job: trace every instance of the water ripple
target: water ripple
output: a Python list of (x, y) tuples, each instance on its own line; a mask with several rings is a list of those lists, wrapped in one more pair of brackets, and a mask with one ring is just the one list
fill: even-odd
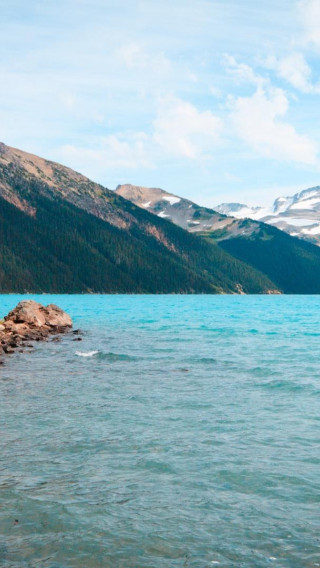
[[(71, 334), (58, 343), (38, 344), (33, 354), (17, 353), (0, 372), (0, 485), (2, 501), (0, 512), (0, 565), (6, 568), (185, 568), (231, 567), (258, 568), (310, 568), (319, 565), (319, 427), (320, 359), (318, 321), (320, 297), (98, 296), (39, 297), (40, 302), (58, 304), (71, 313), (76, 325), (84, 330), (81, 347), (76, 350)], [(2, 316), (22, 298), (12, 295), (0, 297)]]

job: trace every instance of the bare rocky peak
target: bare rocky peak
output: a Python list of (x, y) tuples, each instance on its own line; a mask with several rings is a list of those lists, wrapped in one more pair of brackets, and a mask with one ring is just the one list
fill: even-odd
[[(173, 194), (167, 192), (160, 188), (151, 188), (139, 186), (128, 184), (118, 185), (115, 191), (116, 193), (140, 206), (144, 207), (151, 210), (156, 204), (163, 201), (165, 206), (167, 203), (176, 204), (181, 202), (181, 198)], [(186, 202), (188, 200), (182, 200)]]
[(253, 223), (246, 223), (245, 225), (232, 217), (227, 217), (224, 213), (200, 206), (187, 199), (183, 198), (159, 188), (151, 188), (126, 184), (117, 186), (115, 192), (128, 200), (160, 217), (169, 220), (192, 233), (207, 233), (220, 231), (224, 239), (238, 235), (249, 235), (257, 230), (257, 225)]
[(126, 229), (135, 222), (134, 218), (115, 203), (114, 192), (90, 180), (81, 174), (67, 167), (1, 143), (0, 150), (0, 196), (31, 215), (35, 215), (36, 211), (32, 205), (32, 195), (26, 196), (22, 190), (18, 190), (14, 183), (15, 177), (23, 177), (24, 181), (36, 182), (36, 186), (33, 182), (34, 190), (48, 197), (58, 196), (96, 216), (120, 228)]
[(205, 230), (214, 224), (225, 221), (221, 215), (209, 209), (198, 206), (189, 200), (183, 198), (159, 188), (152, 188), (137, 186), (127, 184), (116, 187), (116, 192), (137, 205), (151, 212), (159, 217), (167, 219), (187, 230), (191, 232), (199, 232)]

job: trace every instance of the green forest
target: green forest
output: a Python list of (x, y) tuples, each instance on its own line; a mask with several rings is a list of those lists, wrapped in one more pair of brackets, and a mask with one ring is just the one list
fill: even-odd
[[(126, 208), (136, 219), (129, 230), (120, 229), (77, 207), (55, 194), (41, 182), (31, 176), (24, 176), (19, 169), (1, 170), (7, 184), (10, 180), (11, 190), (36, 210), (35, 216), (27, 213), (0, 197), (0, 292), (52, 292), (151, 293), (218, 293), (239, 291), (239, 285), (246, 293), (262, 293), (272, 285), (268, 278), (244, 263), (235, 259), (217, 246), (191, 235), (173, 224), (140, 209), (116, 195), (116, 206)], [(169, 246), (165, 245), (144, 228), (154, 226), (161, 232)]]

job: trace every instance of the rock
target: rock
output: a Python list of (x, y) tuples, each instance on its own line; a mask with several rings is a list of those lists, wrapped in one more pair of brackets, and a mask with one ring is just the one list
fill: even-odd
[(13, 354), (14, 353), (14, 349), (13, 349), (8, 346), (6, 346), (4, 350), (7, 355), (9, 354)]
[(56, 305), (51, 304), (46, 307), (32, 300), (27, 300), (19, 303), (4, 319), (4, 323), (0, 323), (0, 356), (6, 354), (11, 354), (22, 344), (25, 346), (32, 347), (32, 345), (24, 343), (28, 341), (48, 341), (49, 335), (55, 335), (54, 341), (59, 341), (57, 334), (61, 334), (70, 330), (72, 326), (72, 321), (69, 315)]
[(69, 315), (57, 306), (53, 304), (49, 304), (45, 309), (46, 313), (45, 315), (46, 319), (46, 324), (51, 327), (63, 328), (72, 327), (72, 321)]
[(33, 326), (37, 327), (41, 327), (46, 324), (46, 320), (45, 316), (43, 312), (44, 308), (38, 303), (32, 300), (27, 300), (19, 303), (16, 308), (15, 308), (4, 318), (6, 323), (7, 321), (19, 324), (20, 323), (26, 323)]
[(19, 324), (27, 324), (37, 328), (37, 327), (45, 329), (45, 327), (63, 329), (72, 327), (72, 321), (69, 315), (65, 313), (62, 309), (52, 303), (46, 307), (32, 300), (27, 300), (19, 303), (5, 318), (5, 327), (8, 322), (10, 326), (12, 323)]

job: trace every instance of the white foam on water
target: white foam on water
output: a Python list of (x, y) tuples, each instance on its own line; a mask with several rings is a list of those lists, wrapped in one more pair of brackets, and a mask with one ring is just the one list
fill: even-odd
[(81, 352), (77, 351), (76, 350), (76, 354), (77, 356), (86, 357), (91, 357), (98, 353), (98, 351)]

